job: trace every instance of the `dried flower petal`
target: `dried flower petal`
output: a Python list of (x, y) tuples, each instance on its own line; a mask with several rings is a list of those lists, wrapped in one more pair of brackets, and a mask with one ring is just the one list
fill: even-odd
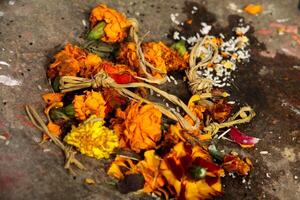
[(107, 103), (106, 106), (106, 111), (104, 112), (108, 113), (114, 110), (115, 109), (119, 108), (126, 103), (126, 98), (118, 93), (115, 89), (111, 88), (104, 88), (102, 94), (104, 98)]
[(54, 103), (61, 102), (64, 95), (65, 94), (59, 93), (47, 93), (42, 96), (42, 97), (45, 103), (47, 103), (49, 105)]
[(118, 147), (118, 137), (113, 131), (108, 128), (104, 126), (105, 121), (104, 123), (103, 119), (99, 118), (95, 115), (93, 115), (77, 127), (73, 127), (70, 133), (64, 137), (64, 141), (69, 144), (77, 147), (80, 152), (85, 155), (99, 159), (104, 158), (108, 158), (115, 148)]
[(213, 119), (221, 123), (228, 119), (229, 116), (231, 112), (232, 108), (232, 106), (224, 101), (222, 100), (220, 100), (215, 103), (210, 111)]
[[(61, 134), (62, 133), (61, 130), (60, 126), (56, 124), (51, 121), (49, 121), (49, 124), (48, 122), (47, 127), (50, 132), (51, 133), (56, 136), (59, 137)], [(43, 141), (50, 139), (49, 138), (49, 137), (45, 132), (43, 135), (43, 139), (42, 137)]]
[(124, 40), (127, 36), (127, 33), (128, 29), (131, 25), (127, 20), (125, 16), (117, 11), (113, 9), (109, 8), (105, 5), (101, 4), (97, 6), (91, 11), (90, 19), (91, 25), (93, 28), (97, 23), (101, 21), (105, 21), (106, 25), (104, 29), (105, 35), (100, 39), (103, 40), (101, 41), (114, 43), (115, 42), (120, 42)]
[(254, 137), (248, 136), (241, 132), (237, 129), (233, 127), (231, 127), (230, 132), (230, 138), (240, 145), (241, 146), (245, 148), (253, 147), (256, 143), (258, 143), (260, 139)]
[(98, 56), (95, 54), (89, 53), (84, 61), (84, 65), (81, 66), (79, 74), (82, 77), (89, 78), (93, 76), (98, 73), (101, 69), (101, 68), (100, 64), (102, 63), (102, 59)]
[(144, 155), (145, 159), (141, 161), (136, 165), (137, 171), (143, 175), (145, 180), (144, 191), (145, 192), (153, 192), (157, 190), (162, 188), (165, 184), (165, 180), (160, 171), (159, 172), (161, 161), (162, 159), (156, 155), (154, 150), (149, 150), (144, 153)]
[(248, 13), (253, 15), (261, 13), (263, 11), (263, 7), (261, 5), (257, 4), (251, 4), (247, 5), (244, 9), (244, 11)]
[(122, 156), (117, 156), (113, 162), (111, 164), (107, 172), (108, 175), (114, 177), (119, 180), (121, 180), (123, 179), (125, 174), (134, 173), (136, 173), (136, 171), (132, 170), (135, 168), (135, 164), (130, 159), (121, 157)]
[(118, 62), (129, 66), (136, 69), (140, 69), (139, 64), (138, 56), (137, 55), (136, 50), (136, 46), (134, 42), (128, 42), (124, 43), (121, 43), (121, 45), (117, 56)]
[(236, 174), (243, 175), (248, 175), (248, 174), (252, 167), (252, 161), (251, 163), (250, 159), (246, 158), (243, 160), (242, 160), (236, 155), (225, 155), (223, 163), (223, 167), (226, 171), (231, 172), (238, 173)]

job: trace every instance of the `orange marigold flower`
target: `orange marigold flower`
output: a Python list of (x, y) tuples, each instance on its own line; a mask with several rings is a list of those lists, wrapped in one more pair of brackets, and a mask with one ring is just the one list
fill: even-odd
[(64, 95), (65, 94), (59, 93), (47, 93), (42, 96), (42, 97), (45, 103), (47, 103), (49, 105), (54, 103), (61, 102)]
[(170, 153), (165, 156), (162, 162), (161, 167), (161, 172), (166, 179), (169, 185), (171, 185), (174, 190), (174, 192), (178, 199), (208, 199), (221, 194), (222, 188), (220, 178), (222, 176), (224, 176), (224, 170), (217, 165), (213, 163), (212, 159), (206, 149), (202, 147), (197, 146), (193, 147), (182, 142), (181, 142), (174, 146)]
[(127, 36), (127, 33), (128, 29), (131, 25), (124, 15), (121, 13), (113, 9), (109, 8), (105, 5), (101, 4), (97, 6), (91, 11), (90, 19), (91, 25), (93, 28), (97, 23), (101, 21), (105, 21), (106, 25), (104, 29), (105, 35), (100, 39), (103, 40), (101, 41), (114, 43), (115, 42), (120, 42), (124, 40)]
[[(174, 50), (168, 47), (162, 42), (147, 42), (142, 44), (142, 49), (146, 60), (156, 67), (157, 69), (163, 73), (164, 73), (175, 70), (182, 70), (186, 68), (187, 68), (187, 62)], [(154, 76), (156, 73), (153, 71)]]
[(127, 65), (135, 69), (137, 69), (138, 73), (140, 74), (143, 72), (141, 71), (140, 70), (138, 57), (136, 51), (136, 46), (134, 42), (128, 42), (126, 43), (121, 43), (121, 45), (117, 56), (118, 62), (122, 63), (123, 64)]
[(95, 54), (89, 53), (84, 61), (84, 64), (80, 69), (79, 75), (82, 77), (89, 78), (95, 75), (101, 70), (101, 66), (102, 60), (100, 57)]
[[(139, 102), (140, 103), (131, 103), (124, 112), (119, 109), (117, 110), (116, 115), (119, 118), (112, 120), (113, 126), (114, 131), (119, 134), (120, 142), (120, 147), (127, 147), (131, 149), (136, 152), (140, 152), (142, 150), (146, 150), (150, 149), (155, 148), (156, 142), (160, 140), (161, 136), (161, 129), (162, 113), (152, 105), (140, 105), (143, 103)], [(123, 121), (121, 125), (120, 122), (121, 118)]]
[(230, 154), (232, 155), (225, 155), (223, 163), (223, 167), (226, 171), (230, 172), (234, 172), (240, 175), (248, 175), (248, 174), (252, 167), (252, 163), (250, 159), (248, 158), (243, 159), (245, 160), (240, 159), (238, 156), (234, 155)]
[(55, 62), (50, 65), (47, 72), (48, 77), (52, 79), (58, 75), (61, 76), (69, 75), (72, 76), (76, 76), (84, 64), (87, 54), (85, 51), (76, 46), (72, 46), (72, 45), (68, 43), (63, 50), (58, 53), (54, 56), (55, 60)]
[(80, 120), (84, 120), (88, 118), (90, 115), (94, 114), (98, 116), (99, 117), (104, 118), (105, 116), (106, 103), (101, 93), (92, 91), (91, 92), (87, 91), (84, 95), (76, 95), (73, 101), (73, 103), (75, 111), (75, 117)]

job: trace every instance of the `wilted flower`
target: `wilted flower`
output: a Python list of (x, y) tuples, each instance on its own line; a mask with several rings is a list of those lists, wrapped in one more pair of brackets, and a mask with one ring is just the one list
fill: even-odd
[(98, 56), (95, 54), (89, 53), (84, 61), (84, 65), (81, 66), (79, 74), (82, 77), (89, 78), (93, 76), (98, 73), (101, 69), (101, 68), (100, 64), (102, 63), (102, 59)]
[(236, 155), (225, 155), (224, 158), (223, 163), (223, 167), (226, 171), (230, 172), (234, 172), (240, 175), (248, 175), (248, 174), (252, 167), (252, 163), (250, 159), (248, 158), (244, 158), (246, 159), (242, 160)]
[(213, 119), (219, 122), (223, 122), (228, 119), (229, 116), (231, 112), (232, 108), (232, 106), (224, 101), (225, 100), (219, 100), (213, 104), (212, 108), (210, 109), (209, 110)]
[(91, 115), (94, 114), (99, 117), (101, 118), (105, 118), (106, 103), (101, 93), (92, 91), (91, 92), (87, 91), (86, 91), (84, 95), (75, 95), (75, 97), (73, 101), (74, 108), (75, 110), (75, 117), (81, 120), (85, 120), (87, 118)]
[(174, 192), (178, 199), (207, 199), (221, 194), (222, 189), (220, 177), (224, 175), (224, 171), (218, 165), (214, 164), (207, 150), (202, 147), (197, 146), (193, 147), (182, 142), (174, 146), (170, 153), (165, 156), (162, 162), (161, 167), (161, 171), (163, 175), (166, 179), (169, 185), (173, 188)]
[(118, 136), (114, 132), (114, 131), (104, 126), (105, 121), (101, 118), (99, 118), (95, 115), (93, 115), (77, 127), (73, 127), (70, 133), (64, 137), (65, 142), (78, 148), (78, 149), (82, 154), (99, 159), (104, 158), (108, 158), (115, 148), (118, 147)]
[(63, 50), (58, 53), (54, 56), (55, 60), (55, 62), (50, 65), (47, 72), (48, 77), (52, 79), (58, 75), (61, 76), (69, 75), (70, 76), (76, 76), (84, 64), (87, 54), (85, 51), (76, 46), (72, 46), (72, 45), (68, 43)]
[(139, 174), (143, 175), (145, 181), (143, 191), (148, 193), (153, 192), (161, 196), (163, 193), (165, 196), (169, 196), (163, 187), (165, 186), (166, 182), (165, 178), (162, 175), (160, 169), (162, 159), (156, 155), (154, 150), (149, 150), (144, 153), (144, 160), (142, 160), (137, 163), (133, 163), (133, 161), (127, 158), (121, 157), (122, 156), (117, 156), (110, 166), (108, 170), (108, 175), (112, 176), (118, 179), (118, 180), (122, 180), (126, 175), (139, 173)]
[(142, 49), (146, 60), (156, 67), (159, 70), (164, 73), (171, 71), (178, 70), (182, 70), (186, 68), (187, 64), (181, 56), (174, 50), (168, 47), (162, 42), (147, 42), (142, 44)]
[(161, 123), (162, 113), (152, 105), (148, 104), (149, 105), (140, 105), (143, 103), (139, 102), (140, 103), (131, 103), (124, 112), (118, 109), (116, 113), (117, 119), (112, 120), (113, 124), (113, 128), (118, 134), (120, 138), (120, 147), (128, 147), (134, 151), (139, 152), (142, 150), (147, 150), (156, 147), (156, 142), (160, 140), (161, 136)]
[(117, 156), (113, 162), (111, 164), (107, 172), (108, 175), (114, 177), (119, 180), (121, 180), (123, 179), (125, 175), (127, 175), (131, 173), (136, 173), (135, 169), (135, 165), (131, 159), (126, 158), (119, 156)]
[(101, 38), (102, 41), (107, 42), (113, 43), (116, 42), (120, 42), (124, 40), (127, 36), (127, 33), (128, 29), (131, 25), (124, 15), (113, 9), (109, 8), (105, 5), (101, 4), (97, 6), (91, 11), (90, 19), (91, 25), (93, 28), (99, 22), (104, 21), (106, 24), (104, 28), (105, 35)]
[[(184, 70), (187, 66), (187, 62), (174, 50), (168, 47), (162, 42), (147, 42), (142, 44), (142, 50), (144, 54), (145, 60), (153, 65), (156, 69), (151, 69), (151, 74), (157, 78), (161, 78), (161, 74), (165, 74), (170, 71), (179, 70)], [(140, 68), (138, 57), (136, 51), (136, 45), (132, 42), (127, 43), (122, 43), (118, 55), (118, 61), (122, 63), (130, 66), (137, 69), (139, 75), (143, 75), (143, 71)]]

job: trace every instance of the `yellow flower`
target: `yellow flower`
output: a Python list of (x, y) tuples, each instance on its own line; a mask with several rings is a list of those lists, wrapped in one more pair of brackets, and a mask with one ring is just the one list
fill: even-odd
[(73, 127), (70, 133), (64, 137), (64, 141), (69, 144), (77, 147), (80, 152), (85, 155), (99, 159), (104, 158), (108, 158), (115, 148), (118, 147), (118, 136), (114, 132), (114, 131), (104, 126), (105, 121), (104, 123), (103, 119), (99, 118), (95, 115), (92, 115), (89, 119), (84, 122), (77, 127)]
[(121, 13), (113, 9), (109, 8), (105, 5), (101, 4), (97, 6), (92, 10), (90, 17), (91, 26), (94, 27), (97, 23), (101, 21), (105, 21), (106, 25), (104, 28), (105, 36), (101, 38), (102, 41), (107, 42), (120, 42), (124, 40), (127, 36), (127, 33), (128, 29), (131, 25), (124, 15)]
[(76, 95), (73, 101), (73, 103), (75, 111), (75, 117), (81, 120), (84, 120), (91, 115), (94, 114), (101, 118), (104, 118), (105, 116), (106, 103), (101, 93), (92, 91), (91, 92), (87, 91), (84, 95)]

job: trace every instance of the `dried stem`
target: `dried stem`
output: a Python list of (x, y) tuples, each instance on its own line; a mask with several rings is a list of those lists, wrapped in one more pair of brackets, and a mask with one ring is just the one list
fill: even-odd
[[(60, 81), (60, 88), (62, 92), (68, 92), (76, 90), (90, 87), (94, 88), (105, 87), (110, 87), (115, 89), (124, 96), (150, 104), (152, 104), (168, 117), (179, 122), (185, 130), (194, 130), (198, 128), (200, 121), (192, 112), (179, 98), (174, 95), (170, 94), (155, 87), (149, 84), (145, 83), (136, 83), (122, 84), (118, 84), (110, 77), (103, 71), (101, 71), (92, 79), (83, 78), (67, 76), (62, 77)], [(181, 107), (191, 118), (195, 122), (193, 126), (188, 122), (178, 113), (176, 111), (166, 107), (158, 103), (152, 102), (148, 100), (143, 98), (127, 89), (128, 88), (139, 88), (141, 87), (151, 89), (173, 103)]]
[[(140, 77), (136, 77), (136, 78), (144, 81), (150, 83), (162, 84), (166, 82), (166, 74), (161, 71), (157, 68), (147, 61), (145, 59), (144, 54), (141, 47), (142, 41), (145, 36), (140, 39), (138, 35), (138, 21), (134, 18), (129, 18), (128, 20), (130, 21), (132, 25), (130, 29), (130, 35), (132, 39), (136, 46), (136, 53), (139, 61), (140, 67), (145, 75), (146, 77), (147, 78)], [(161, 74), (163, 78), (159, 79), (158, 79), (153, 76), (148, 72), (147, 68), (148, 68)]]
[(37, 128), (48, 135), (49, 137), (54, 143), (56, 145), (63, 151), (65, 155), (66, 161), (64, 168), (69, 170), (74, 176), (75, 174), (71, 167), (71, 164), (73, 164), (80, 169), (83, 170), (85, 169), (84, 165), (75, 158), (76, 151), (73, 150), (71, 146), (67, 146), (63, 144), (63, 142), (59, 140), (56, 136), (51, 133), (44, 122), (33, 107), (29, 106), (26, 106), (26, 111), (31, 121), (35, 126)]

